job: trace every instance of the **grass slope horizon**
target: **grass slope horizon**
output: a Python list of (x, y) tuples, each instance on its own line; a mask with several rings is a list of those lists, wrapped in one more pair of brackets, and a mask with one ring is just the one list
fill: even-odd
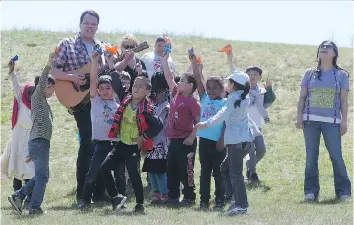
[[(80, 213), (76, 208), (75, 190), (76, 186), (75, 172), (78, 147), (76, 122), (54, 96), (49, 100), (54, 116), (53, 136), (51, 141), (50, 158), (50, 176), (42, 207), (49, 212), (44, 216), (26, 219), (13, 215), (6, 197), (12, 193), (12, 179), (2, 176), (1, 181), (1, 223), (6, 224), (75, 224), (110, 224), (114, 223), (145, 224), (235, 224), (239, 223), (250, 224), (353, 224), (353, 201), (339, 202), (335, 200), (332, 165), (322, 138), (320, 149), (319, 166), (321, 190), (319, 203), (307, 204), (303, 202), (303, 184), (305, 160), (305, 146), (302, 132), (294, 127), (300, 81), (306, 69), (316, 65), (315, 61), (317, 46), (311, 46), (265, 43), (256, 43), (196, 37), (176, 37), (171, 35), (173, 47), (171, 56), (175, 62), (178, 74), (185, 72), (189, 65), (187, 49), (193, 46), (197, 55), (202, 57), (205, 76), (215, 75), (224, 76), (230, 74), (225, 55), (216, 51), (227, 44), (232, 44), (234, 51), (234, 62), (237, 68), (244, 69), (251, 65), (257, 65), (264, 70), (263, 82), (268, 76), (272, 78), (277, 99), (269, 109), (271, 123), (263, 126), (267, 152), (257, 168), (261, 181), (261, 185), (247, 188), (250, 206), (249, 215), (231, 218), (212, 211), (198, 212), (200, 165), (197, 152), (195, 176), (197, 203), (192, 209), (172, 209), (149, 206), (151, 196), (147, 189), (145, 193), (146, 215), (133, 216), (126, 212), (112, 212), (110, 204), (97, 206), (87, 213)], [(11, 120), (13, 96), (11, 83), (7, 76), (7, 62), (15, 55), (20, 56), (20, 84), (33, 80), (35, 76), (40, 74), (50, 52), (62, 38), (73, 36), (77, 33), (69, 32), (15, 31), (2, 31), (1, 46), (1, 150), (2, 153), (11, 134)], [(349, 102), (348, 133), (342, 138), (343, 155), (351, 181), (353, 176), (353, 98), (350, 92)], [(339, 65), (350, 73), (350, 84), (352, 89), (353, 63), (353, 48), (339, 48)], [(97, 38), (116, 45), (123, 34), (99, 33)], [(156, 36), (136, 34), (138, 41), (146, 40), (151, 48), (137, 55), (153, 50)], [(133, 207), (135, 202), (134, 195), (128, 198), (128, 207)], [(212, 179), (211, 200), (213, 201), (214, 183)], [(143, 172), (143, 182), (146, 187), (146, 174)]]

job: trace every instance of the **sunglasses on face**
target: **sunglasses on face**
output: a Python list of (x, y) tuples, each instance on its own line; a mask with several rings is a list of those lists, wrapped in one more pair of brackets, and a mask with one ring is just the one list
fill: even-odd
[(123, 48), (128, 49), (132, 49), (136, 47), (135, 45), (122, 45)]
[(333, 49), (333, 46), (330, 44), (323, 44), (319, 47), (322, 49)]

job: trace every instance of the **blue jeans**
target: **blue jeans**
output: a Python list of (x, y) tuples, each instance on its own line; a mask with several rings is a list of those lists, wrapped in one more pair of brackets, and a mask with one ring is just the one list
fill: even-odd
[(305, 174), (304, 191), (305, 195), (311, 193), (317, 197), (319, 193), (320, 189), (319, 181), (318, 162), (320, 139), (321, 133), (322, 133), (325, 145), (329, 153), (333, 168), (334, 175), (334, 179), (335, 193), (338, 198), (342, 195), (351, 195), (351, 183), (348, 176), (345, 164), (343, 160), (342, 153), (340, 126), (339, 124), (328, 123), (324, 122), (310, 121), (309, 122), (305, 121), (304, 124), (304, 134), (306, 150), (306, 165)]
[(151, 185), (152, 191), (154, 194), (158, 193), (162, 195), (166, 195), (168, 194), (167, 185), (167, 180), (166, 173), (154, 173), (148, 172), (149, 178)]
[(30, 209), (38, 209), (42, 204), (45, 191), (49, 178), (49, 157), (50, 141), (46, 139), (41, 138), (37, 138), (28, 142), (29, 154), (31, 158), (34, 163), (35, 169), (35, 176), (22, 187), (18, 192), (23, 199), (26, 196), (32, 191), (32, 197), (30, 203)]

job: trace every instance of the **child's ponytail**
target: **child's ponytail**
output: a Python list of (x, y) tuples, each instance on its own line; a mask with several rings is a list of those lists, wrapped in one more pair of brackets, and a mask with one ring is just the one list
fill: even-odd
[(234, 104), (234, 106), (235, 108), (239, 107), (242, 100), (245, 100), (247, 95), (248, 95), (250, 87), (250, 83), (248, 82), (244, 85), (242, 85), (238, 83), (234, 82), (236, 83), (234, 83), (237, 89), (237, 90), (241, 90), (244, 92), (241, 95), (241, 99), (237, 100)]

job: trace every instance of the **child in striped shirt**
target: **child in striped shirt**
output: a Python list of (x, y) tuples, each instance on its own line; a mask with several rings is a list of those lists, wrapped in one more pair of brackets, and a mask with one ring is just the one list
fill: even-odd
[(49, 55), (48, 61), (40, 76), (35, 77), (35, 90), (31, 98), (31, 109), (32, 107), (31, 118), (33, 123), (28, 144), (29, 152), (29, 158), (34, 162), (35, 168), (35, 176), (29, 181), (19, 190), (7, 198), (16, 212), (21, 215), (22, 213), (22, 207), (23, 199), (32, 191), (32, 197), (30, 202), (29, 211), (29, 215), (42, 214), (45, 212), (40, 207), (42, 203), (46, 187), (49, 177), (49, 156), (50, 142), (52, 134), (52, 123), (53, 117), (51, 109), (46, 98), (50, 98), (54, 92), (55, 79), (51, 76), (49, 74), (53, 60), (55, 56), (54, 52)]

